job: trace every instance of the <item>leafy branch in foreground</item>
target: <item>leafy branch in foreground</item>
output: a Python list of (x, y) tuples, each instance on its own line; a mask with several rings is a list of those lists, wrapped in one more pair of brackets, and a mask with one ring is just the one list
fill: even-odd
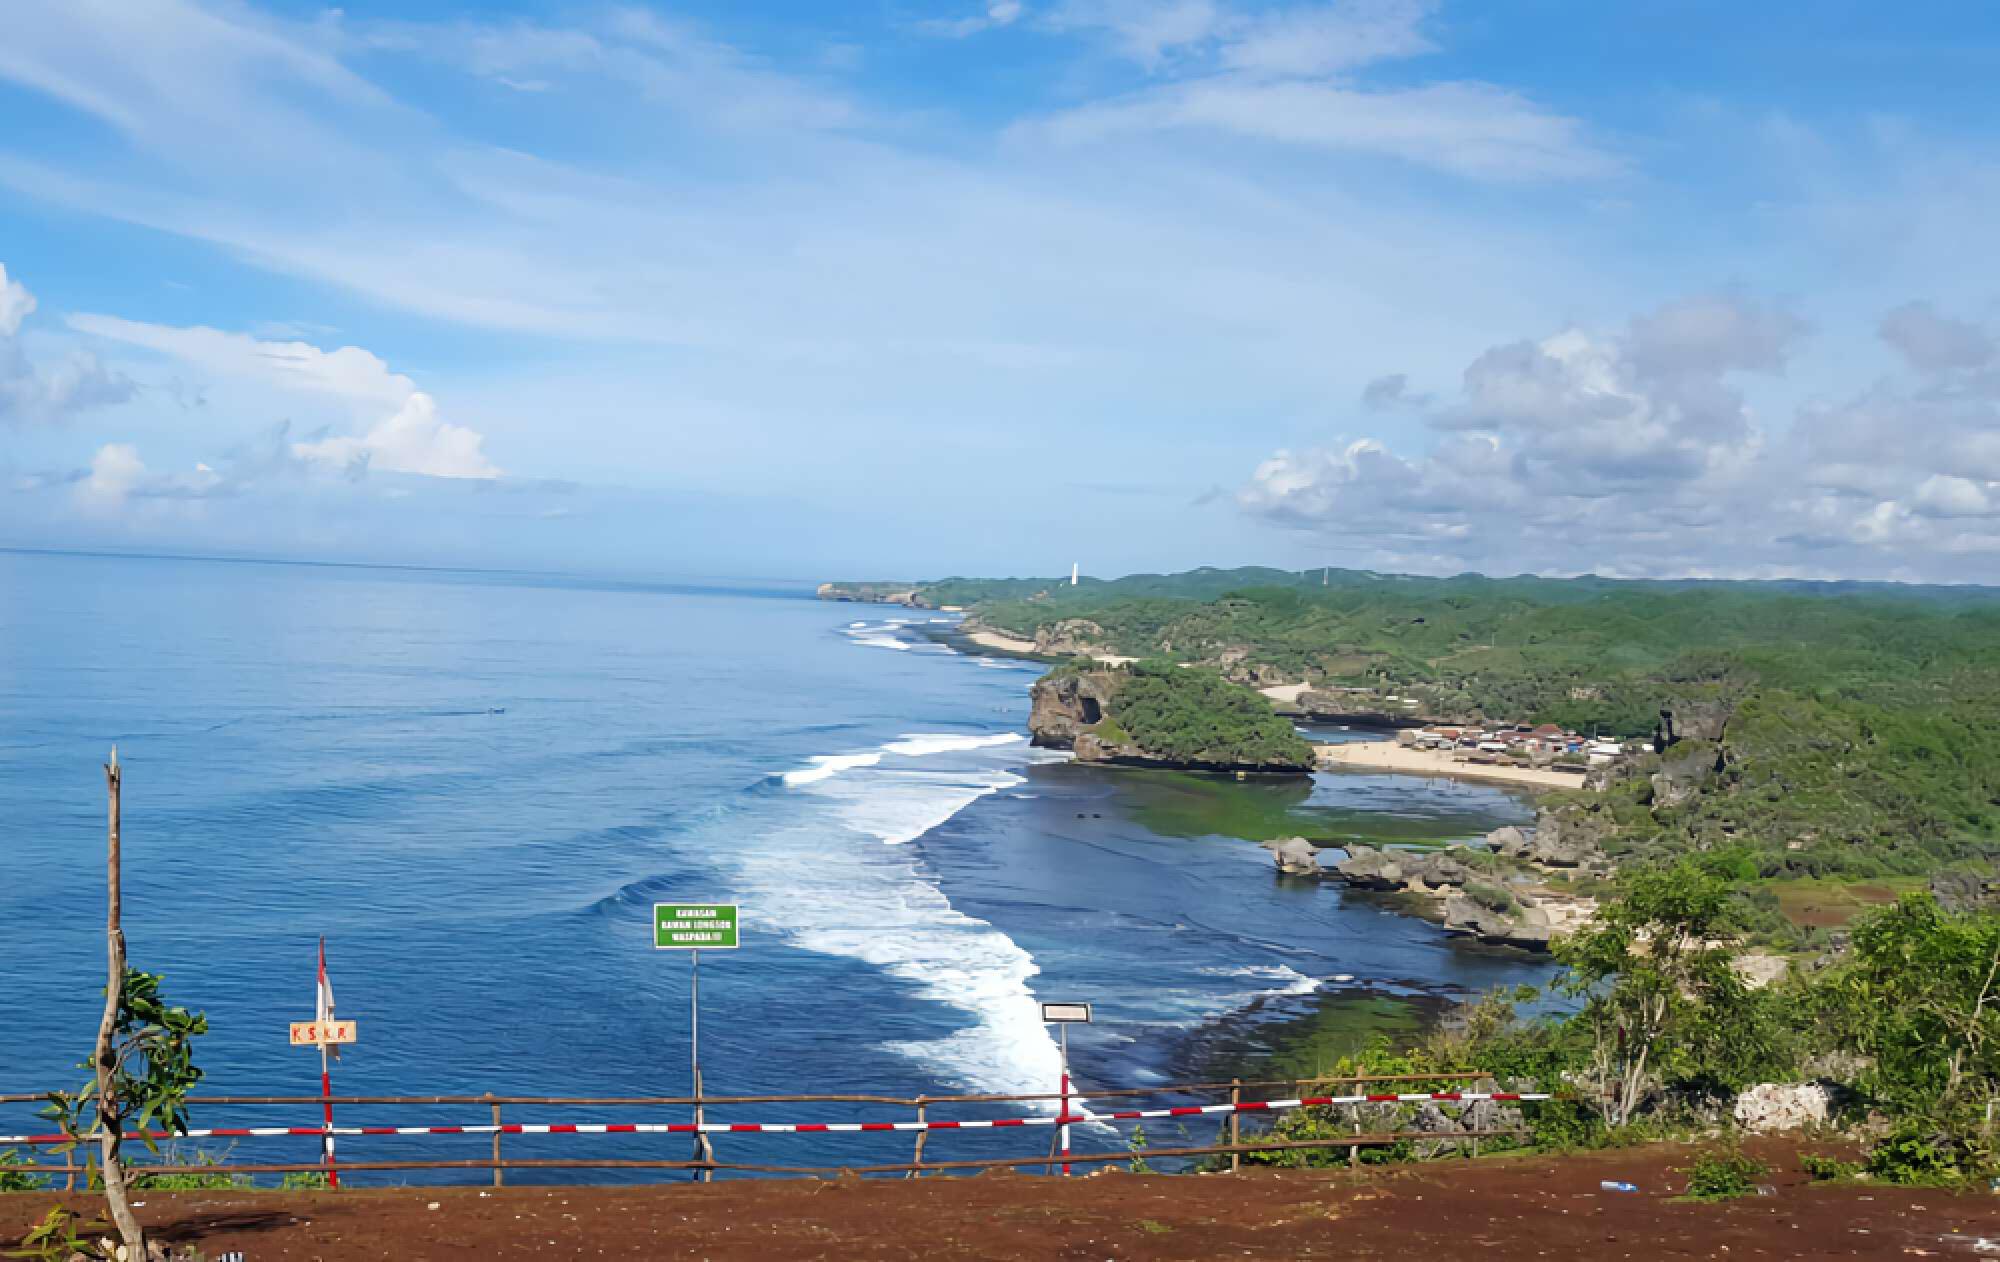
[[(208, 1032), (207, 1016), (170, 1005), (160, 996), (161, 976), (126, 968), (113, 1027), (110, 1073), (116, 1112), (121, 1123), (130, 1118), (133, 1129), (181, 1134), (187, 1132), (186, 1097), (204, 1074), (193, 1062), (193, 1039)], [(71, 1139), (54, 1151), (65, 1151), (98, 1138), (106, 1119), (95, 1080), (88, 1080), (75, 1092), (54, 1092), (54, 1103), (40, 1111)], [(84, 1061), (79, 1067), (95, 1070), (94, 1061)], [(157, 1143), (147, 1137), (148, 1148), (157, 1151)]]

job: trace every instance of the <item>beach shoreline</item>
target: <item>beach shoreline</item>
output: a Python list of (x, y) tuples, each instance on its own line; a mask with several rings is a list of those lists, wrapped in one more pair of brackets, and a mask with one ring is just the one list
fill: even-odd
[(1543, 768), (1480, 764), (1462, 761), (1450, 753), (1409, 748), (1388, 740), (1315, 745), (1318, 770), (1355, 770), (1444, 777), (1542, 789), (1582, 789), (1585, 778), (1580, 774)]
[[(1041, 650), (1034, 641), (1002, 632), (982, 628), (963, 631), (965, 638), (979, 646), (1001, 652), (1047, 660), (1054, 656)], [(1126, 665), (1139, 659), (1135, 657), (1111, 654), (1089, 654), (1092, 660), (1111, 666)]]

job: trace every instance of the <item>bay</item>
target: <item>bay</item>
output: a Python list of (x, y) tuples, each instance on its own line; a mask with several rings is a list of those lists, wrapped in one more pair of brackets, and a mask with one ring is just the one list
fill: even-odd
[[(702, 1058), (708, 1092), (846, 1091), (896, 1095), (1050, 1090), (1058, 1067), (1036, 1000), (1089, 998), (1099, 1017), (1071, 1046), (1086, 1087), (1168, 1080), (1217, 1032), (1401, 996), (1434, 998), (1544, 975), (1536, 960), (1457, 950), (1429, 926), (1328, 889), (1275, 880), (1267, 853), (1241, 838), (1298, 827), (1312, 836), (1415, 840), (1471, 835), (1527, 816), (1523, 802), (1500, 791), (1398, 777), (1339, 775), (1284, 789), (1080, 767), (1026, 746), (1029, 664), (962, 655), (930, 636), (936, 614), (818, 603), (806, 583), (630, 581), (568, 576), (0, 552), (0, 1093), (72, 1085), (95, 1027), (102, 963), (103, 760), (114, 743), (125, 766), (127, 925), (134, 962), (165, 974), (172, 999), (210, 1013), (205, 1089), (240, 1094), (311, 1093), (317, 1058), (286, 1043), (287, 1022), (310, 1017), (315, 941), (324, 934), (340, 1010), (363, 1034), (335, 1070), (338, 1091), (355, 1094), (669, 1095), (688, 1090), (688, 961), (649, 946), (653, 901), (734, 901), (743, 904), (743, 949), (703, 958)], [(906, 1159), (908, 1137), (729, 1137), (724, 1156), (791, 1163)], [(511, 1141), (527, 1156), (682, 1156), (679, 1138), (551, 1137)], [(467, 1140), (348, 1142), (343, 1156), (466, 1156)], [(944, 1136), (927, 1155), (978, 1157), (1027, 1140)], [(832, 1120), (858, 1111), (820, 1106), (746, 1114), (741, 1120)], [(482, 1121), (446, 1109), (355, 1122)], [(310, 1121), (276, 1109), (203, 1121)], [(33, 1128), (13, 1109), (0, 1130)]]

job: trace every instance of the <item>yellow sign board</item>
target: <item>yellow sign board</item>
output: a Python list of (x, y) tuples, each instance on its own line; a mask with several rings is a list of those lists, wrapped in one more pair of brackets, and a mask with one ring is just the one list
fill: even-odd
[(295, 1046), (311, 1046), (353, 1044), (357, 1038), (357, 1023), (349, 1018), (341, 1020), (290, 1022), (290, 1043)]

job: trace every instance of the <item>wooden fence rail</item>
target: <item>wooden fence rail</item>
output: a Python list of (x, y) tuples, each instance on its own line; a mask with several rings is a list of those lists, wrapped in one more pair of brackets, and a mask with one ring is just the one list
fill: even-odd
[[(786, 1175), (901, 1174), (1047, 1165), (1052, 1157), (1032, 1156), (926, 1161), (924, 1152), (929, 1130), (917, 1129), (911, 1162), (844, 1166), (802, 1166), (720, 1161), (709, 1155), (687, 1160), (604, 1158), (525, 1159), (505, 1157), (502, 1144), (503, 1107), (527, 1108), (743, 1106), (777, 1104), (869, 1104), (914, 1109), (919, 1124), (932, 1118), (932, 1110), (949, 1105), (1049, 1102), (1065, 1098), (1059, 1093), (990, 1094), (902, 1097), (866, 1094), (802, 1093), (746, 1096), (572, 1097), (465, 1095), (331, 1097), (334, 1105), (485, 1107), (493, 1125), (490, 1156), (482, 1159), (311, 1162), (187, 1164), (131, 1162), (134, 1175), (204, 1174), (235, 1175), (377, 1171), (490, 1170), (494, 1187), (503, 1186), (505, 1170), (683, 1170), (708, 1178), (716, 1171)], [(1066, 1160), (1078, 1164), (1227, 1155), (1231, 1172), (1239, 1170), (1245, 1154), (1299, 1149), (1346, 1148), (1350, 1163), (1358, 1163), (1363, 1148), (1407, 1141), (1469, 1141), (1476, 1154), (1479, 1139), (1524, 1134), (1520, 1129), (1363, 1133), (1357, 1121), (1352, 1135), (1329, 1139), (1286, 1140), (1273, 1136), (1244, 1139), (1239, 1111), (1222, 1116), (1214, 1145), (1069, 1153)], [(1367, 1086), (1459, 1083), (1492, 1077), (1484, 1071), (1469, 1070), (1456, 1073), (1340, 1076), (1171, 1084), (1147, 1087), (1075, 1090), (1069, 1098), (1086, 1100), (1224, 1092), (1233, 1106), (1282, 1088), (1302, 1094), (1307, 1087), (1349, 1086), (1358, 1095)], [(188, 1105), (214, 1108), (324, 1105), (325, 1096), (191, 1096)], [(68, 1190), (89, 1167), (65, 1152), (63, 1164), (14, 1167), (64, 1176)], [(0, 1105), (44, 1102), (52, 1098), (48, 1093), (0, 1095)]]

